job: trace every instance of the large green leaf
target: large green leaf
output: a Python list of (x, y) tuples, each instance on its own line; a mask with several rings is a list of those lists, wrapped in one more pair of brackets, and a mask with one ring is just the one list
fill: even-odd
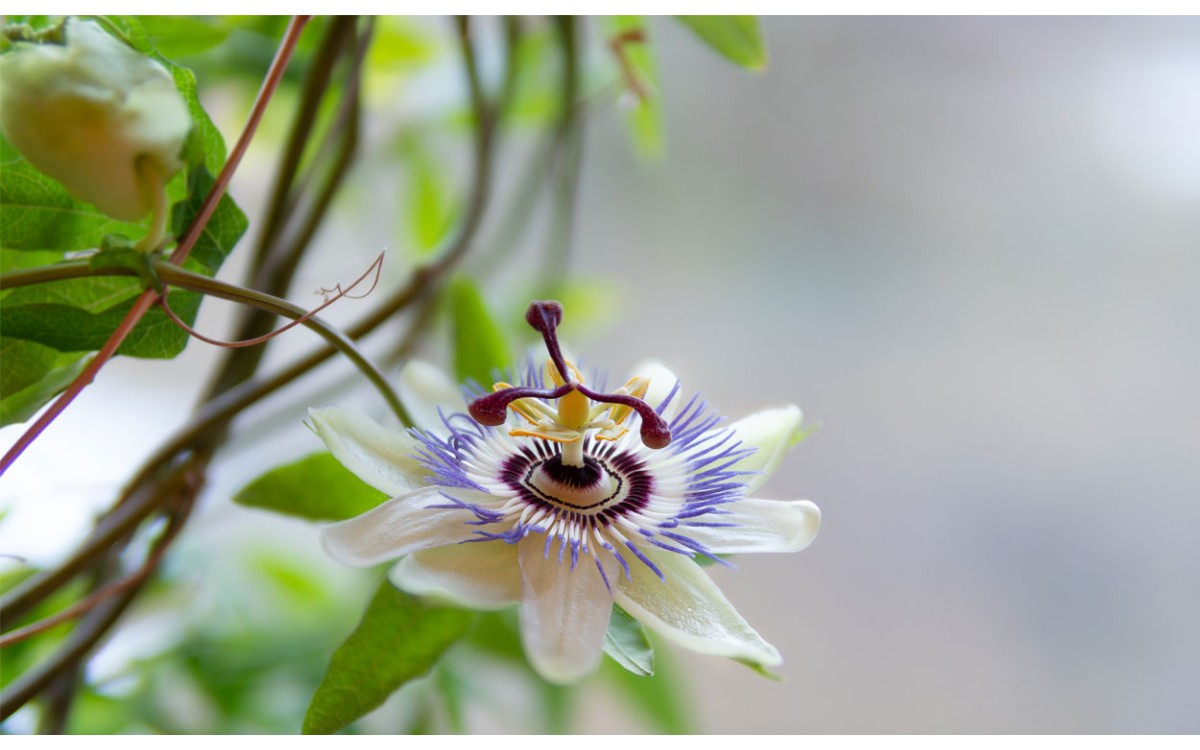
[(63, 353), (36, 343), (0, 336), (0, 426), (26, 421), (67, 386), (87, 364), (84, 353)]
[(399, 591), (384, 581), (376, 592), (356, 629), (332, 656), (329, 667), (314, 695), (303, 724), (304, 734), (327, 734), (337, 731), (381, 705), (393, 692), (406, 683), (427, 673), (449, 647), (465, 634), (473, 615), (465, 610), (428, 605), (416, 598)]
[(477, 285), (468, 277), (459, 277), (453, 282), (449, 291), (453, 325), (455, 379), (460, 383), (470, 378), (485, 386), (492, 381), (494, 371), (506, 369), (511, 363), (510, 351), (502, 329), (491, 314)]
[[(1, 306), (4, 336), (39, 343), (62, 352), (84, 352), (100, 350), (133, 305), (132, 298), (98, 313), (92, 313), (79, 307), (50, 303), (11, 304), (11, 294)], [(156, 307), (149, 311), (117, 350), (117, 354), (145, 358), (171, 358), (179, 354), (186, 345), (188, 337), (160, 308)], [(194, 319), (199, 306), (200, 294), (177, 290), (170, 294), (170, 307), (181, 318), (190, 323)]]
[(341, 520), (356, 516), (387, 500), (387, 496), (363, 482), (341, 464), (328, 451), (313, 454), (295, 462), (274, 468), (256, 479), (235, 494), (234, 503), (320, 521)]
[(729, 60), (745, 68), (756, 70), (766, 69), (767, 61), (767, 53), (758, 18), (754, 16), (677, 16), (678, 20), (691, 30), (711, 48)]
[(118, 233), (138, 238), (146, 232), (144, 225), (118, 221), (107, 216), (94, 207), (76, 200), (70, 196), (60, 183), (45, 175), (23, 159), (0, 164), (0, 247), (16, 250), (39, 250), (78, 251), (97, 247), (106, 233)]
[(637, 150), (644, 157), (659, 157), (664, 149), (662, 130), (662, 112), (657, 67), (652, 52), (647, 28), (641, 16), (614, 16), (608, 18), (609, 40), (615, 40), (623, 36), (640, 35), (642, 39), (628, 41), (617, 46), (622, 76), (628, 80), (624, 81), (627, 90), (625, 96), (629, 97), (630, 106), (626, 108), (626, 119)]

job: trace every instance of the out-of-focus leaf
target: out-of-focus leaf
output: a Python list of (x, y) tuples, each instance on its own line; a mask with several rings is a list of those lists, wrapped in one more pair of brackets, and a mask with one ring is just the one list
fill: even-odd
[[(208, 275), (214, 275), (249, 226), (245, 215), (229, 196), (224, 195), (192, 248), (189, 258), (199, 263)], [(205, 199), (211, 191), (215, 181), (210, 172), (202, 165), (190, 171), (188, 185), (188, 198), (172, 207), (172, 230), (177, 238), (182, 236), (198, 214)]]
[(608, 628), (605, 637), (604, 650), (618, 665), (636, 675), (646, 677), (654, 674), (654, 649), (643, 626), (618, 606), (614, 605)]
[(754, 16), (677, 16), (678, 20), (691, 30), (711, 48), (729, 60), (745, 68), (756, 70), (766, 69), (767, 61), (767, 53), (758, 17)]
[(442, 699), (443, 706), (449, 730), (455, 734), (466, 734), (467, 728), (464, 712), (464, 697), (467, 692), (464, 679), (443, 664), (437, 667), (434, 672), (434, 679), (437, 691)]
[(436, 159), (430, 154), (426, 143), (414, 133), (408, 133), (400, 146), (407, 163), (406, 207), (404, 213), (407, 229), (418, 257), (426, 257), (437, 247), (452, 225), (456, 207), (450, 183)]
[(535, 24), (520, 36), (516, 50), (516, 61), (518, 73), (511, 99), (506, 104), (503, 111), (505, 119), (521, 124), (540, 127), (549, 123), (561, 112), (561, 72), (557, 69), (561, 64), (558, 59), (561, 55), (556, 39), (555, 24)]
[(327, 452), (319, 452), (292, 463), (274, 468), (251, 482), (234, 495), (234, 503), (320, 521), (342, 520), (356, 516), (378, 505), (388, 499), (386, 495), (364, 483)]
[(230, 31), (229, 27), (221, 24), (216, 17), (143, 15), (135, 17), (145, 31), (149, 40), (160, 54), (168, 58), (176, 59), (180, 57), (206, 51), (218, 45), (226, 39)]
[(488, 654), (503, 661), (526, 664), (515, 609), (492, 612), (483, 612), (479, 614), (476, 627), (472, 629), (469, 640), (471, 645)]
[(84, 353), (63, 353), (36, 343), (0, 336), (0, 426), (26, 421), (67, 386), (86, 367), (87, 361)]
[(462, 382), (470, 378), (481, 384), (491, 383), (494, 370), (503, 370), (511, 364), (510, 350), (502, 329), (489, 311), (480, 291), (474, 282), (466, 277), (459, 277), (453, 282), (449, 291), (453, 326), (455, 380)]
[(616, 687), (616, 691), (647, 723), (654, 731), (671, 734), (691, 734), (698, 731), (689, 717), (685, 692), (677, 676), (673, 660), (669, 659), (665, 649), (658, 649), (656, 671), (653, 676), (640, 676), (623, 668), (614, 662), (604, 662), (602, 669)]
[(105, 234), (118, 233), (136, 237), (146, 234), (145, 225), (114, 220), (90, 205), (78, 201), (71, 197), (60, 183), (43, 174), (24, 160), (6, 162), (0, 168), (0, 246), (6, 249), (76, 251), (98, 247)]
[(435, 37), (426, 35), (421, 27), (412, 19), (399, 16), (382, 16), (377, 19), (376, 26), (367, 60), (369, 66), (382, 66), (418, 64), (430, 61), (433, 57), (436, 48)]
[(465, 633), (472, 619), (471, 613), (459, 609), (426, 605), (421, 600), (399, 591), (384, 581), (376, 592), (356, 630), (333, 654), (329, 667), (310, 704), (303, 726), (304, 734), (327, 734), (339, 730), (382, 704), (390, 694), (407, 682), (427, 673), (445, 651)]
[(637, 149), (642, 156), (652, 158), (660, 156), (664, 149), (659, 80), (646, 25), (641, 16), (614, 16), (608, 18), (608, 40), (613, 53), (616, 57), (625, 88), (623, 105), (626, 110), (626, 118)]

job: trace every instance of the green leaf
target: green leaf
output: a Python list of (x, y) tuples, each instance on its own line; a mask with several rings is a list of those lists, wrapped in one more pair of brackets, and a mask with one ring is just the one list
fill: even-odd
[(146, 233), (145, 225), (114, 220), (94, 207), (76, 200), (70, 196), (60, 183), (43, 174), (24, 160), (9, 161), (0, 167), (0, 247), (15, 250), (43, 250), (76, 251), (97, 247), (106, 234), (119, 233), (140, 237)]
[(48, 347), (29, 341), (0, 337), (0, 426), (23, 422), (31, 418), (38, 410), (61, 392), (86, 367), (87, 361), (83, 353), (61, 353)]
[(426, 605), (421, 600), (399, 591), (384, 581), (376, 592), (356, 629), (332, 656), (329, 667), (314, 695), (303, 724), (304, 734), (327, 734), (337, 731), (381, 705), (390, 694), (406, 683), (427, 673), (446, 650), (466, 632), (472, 620), (471, 613), (459, 609)]
[(203, 52), (222, 43), (228, 37), (230, 29), (226, 26), (222, 25), (213, 17), (144, 15), (135, 17), (144, 30), (151, 44), (165, 57), (174, 58)]
[(184, 147), (183, 158), (190, 166), (198, 166), (202, 164), (212, 173), (218, 173), (224, 164), (226, 156), (224, 139), (199, 102), (195, 74), (189, 69), (175, 64), (161, 57), (160, 62), (167, 66), (175, 82), (177, 88), (183, 96), (192, 119), (193, 126)]
[(604, 651), (621, 667), (638, 676), (650, 676), (654, 674), (654, 649), (643, 626), (618, 606), (614, 605), (608, 628), (605, 636)]
[[(6, 297), (0, 305), (3, 316), (5, 336), (39, 343), (62, 352), (86, 352), (100, 349), (120, 323), (133, 305), (134, 299), (128, 299), (94, 314), (81, 307), (54, 303), (38, 303), (18, 304), (14, 302), (17, 290)], [(186, 345), (188, 337), (160, 308), (154, 307), (146, 314), (117, 350), (118, 354), (143, 358), (171, 358), (179, 354)], [(190, 323), (194, 321), (200, 300), (200, 294), (177, 290), (170, 294), (170, 307), (182, 319)]]
[(660, 92), (657, 68), (651, 49), (644, 20), (639, 16), (614, 16), (608, 18), (610, 40), (627, 39), (622, 43), (618, 43), (615, 51), (629, 103), (626, 109), (626, 119), (636, 147), (640, 155), (649, 158), (656, 158), (662, 155), (664, 149)]
[(449, 290), (453, 327), (455, 380), (462, 382), (470, 378), (481, 384), (489, 384), (493, 379), (493, 371), (506, 369), (511, 363), (510, 351), (502, 329), (490, 312), (477, 285), (468, 277), (459, 277), (452, 282)]
[[(189, 258), (199, 263), (207, 275), (214, 275), (249, 226), (245, 215), (227, 194), (221, 198), (189, 254)], [(180, 239), (195, 219), (216, 180), (205, 166), (199, 166), (190, 170), (188, 180), (188, 196), (186, 200), (176, 204), (172, 210), (172, 232)]]
[(256, 479), (236, 493), (233, 499), (238, 504), (296, 516), (317, 521), (342, 520), (356, 516), (378, 505), (388, 499), (386, 495), (364, 483), (327, 452), (319, 452), (292, 463), (274, 468)]
[(677, 16), (678, 20), (690, 29), (711, 48), (729, 60), (745, 68), (758, 71), (766, 68), (768, 58), (759, 20), (756, 16)]
[(427, 140), (414, 131), (406, 132), (400, 142), (401, 153), (406, 162), (408, 179), (405, 192), (405, 208), (403, 215), (406, 225), (405, 230), (412, 240), (418, 258), (428, 257), (438, 246), (453, 225), (453, 220), (457, 209), (451, 184), (439, 162), (430, 152)]

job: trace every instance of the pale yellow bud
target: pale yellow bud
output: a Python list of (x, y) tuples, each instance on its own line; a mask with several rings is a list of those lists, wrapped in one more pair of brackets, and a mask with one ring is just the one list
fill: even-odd
[(133, 221), (143, 218), (162, 198), (163, 185), (182, 165), (179, 157), (192, 123), (186, 106), (167, 70), (102, 30), (95, 22), (70, 19), (65, 28), (65, 44), (20, 42), (0, 58), (0, 122), (7, 137), (32, 165), (64, 185), (71, 195), (120, 220)]

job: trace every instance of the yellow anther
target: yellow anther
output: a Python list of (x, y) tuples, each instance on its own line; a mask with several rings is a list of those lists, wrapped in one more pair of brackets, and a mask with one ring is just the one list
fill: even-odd
[[(647, 391), (649, 384), (649, 378), (635, 377), (629, 380), (618, 392), (642, 399)], [(614, 423), (619, 425), (633, 413), (633, 408), (623, 405), (615, 405), (611, 408), (610, 416)]]
[(582, 429), (590, 420), (590, 401), (587, 396), (576, 390), (572, 390), (558, 400), (558, 420), (561, 425), (569, 429)]
[[(547, 360), (546, 369), (547, 376), (553, 383), (555, 387), (560, 387), (566, 383), (558, 369), (555, 365), (552, 360)], [(573, 382), (579, 383), (583, 383), (584, 379), (574, 363), (569, 360), (564, 360)]]

